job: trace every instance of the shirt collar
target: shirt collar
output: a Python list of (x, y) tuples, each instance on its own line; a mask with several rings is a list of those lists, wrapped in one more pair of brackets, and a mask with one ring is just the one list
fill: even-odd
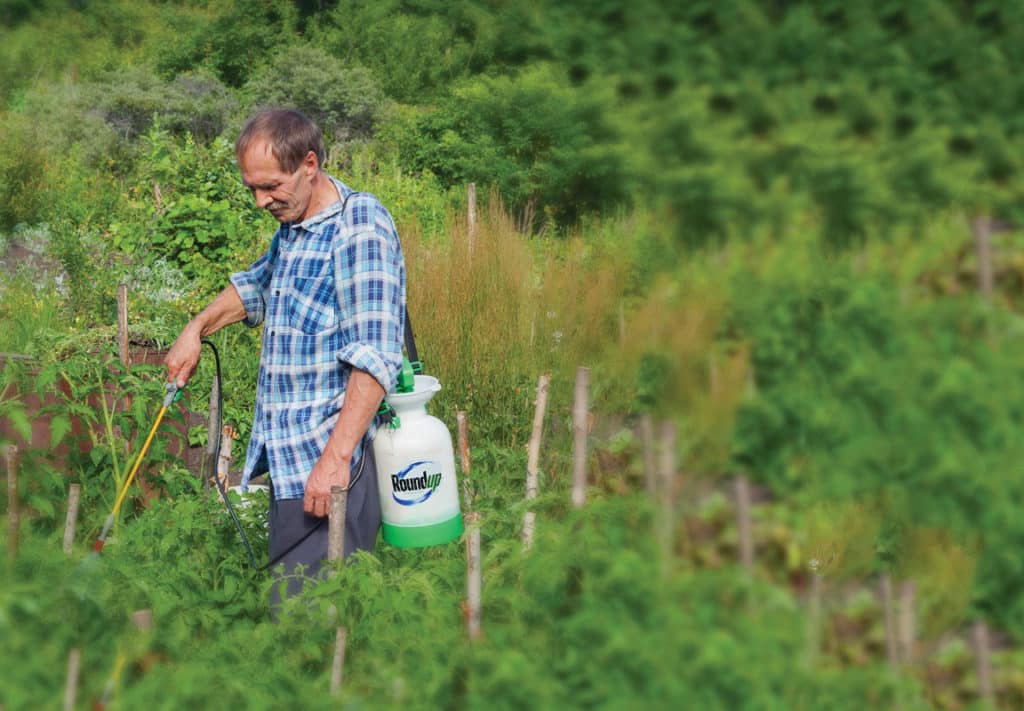
[(343, 208), (345, 199), (352, 191), (339, 180), (325, 173), (326, 177), (331, 181), (337, 190), (340, 198), (322, 210), (300, 223), (292, 223), (288, 225), (291, 229), (300, 230), (317, 234), (321, 233), (333, 218), (337, 217)]

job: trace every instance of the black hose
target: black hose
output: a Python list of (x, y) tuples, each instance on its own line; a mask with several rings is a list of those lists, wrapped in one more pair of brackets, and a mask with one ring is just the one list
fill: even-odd
[(241, 525), (217, 471), (220, 456), (221, 444), (221, 435), (223, 424), (223, 392), (220, 361), (218, 351), (212, 342), (206, 339), (202, 339), (201, 343), (210, 347), (214, 355), (217, 398), (217, 424), (212, 462), (212, 470), (213, 478), (246, 550), (252, 569), (258, 569), (255, 557), (249, 541)]
[[(213, 343), (206, 339), (202, 339), (201, 343), (209, 346), (214, 355), (217, 398), (217, 407), (218, 419), (212, 461), (213, 478), (247, 552), (251, 567), (258, 571), (264, 571), (279, 562), (289, 553), (306, 540), (327, 522), (327, 517), (321, 518), (316, 525), (295, 541), (277, 556), (263, 566), (258, 566), (249, 541), (240, 523), (217, 471), (220, 456), (221, 442), (220, 434), (223, 426), (223, 387), (219, 354)], [(355, 475), (351, 477), (347, 490), (351, 489), (362, 475), (366, 459), (365, 452), (360, 459)], [(369, 442), (364, 442), (364, 447), (369, 446)]]

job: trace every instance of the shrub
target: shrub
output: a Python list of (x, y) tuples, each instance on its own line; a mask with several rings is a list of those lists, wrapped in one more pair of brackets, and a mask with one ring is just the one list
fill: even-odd
[(308, 46), (286, 47), (273, 55), (251, 76), (245, 87), (245, 93), (254, 107), (277, 106), (290, 106), (298, 109), (315, 121), (323, 131), (327, 142), (369, 138), (381, 120), (387, 107), (387, 101), (376, 80), (367, 69), (358, 66), (350, 67), (321, 49)]
[(527, 223), (534, 216), (538, 221), (547, 209), (562, 224), (570, 224), (587, 211), (609, 209), (626, 201), (629, 188), (626, 159), (616, 128), (608, 119), (612, 97), (598, 86), (574, 89), (556, 69), (538, 65), (514, 77), (481, 77), (467, 82), (454, 89), (451, 97), (435, 110), (407, 117), (412, 121), (397, 126), (386, 136), (398, 145), (403, 161), (418, 170), (431, 170), (447, 187), (475, 181), (480, 186), (495, 185), (508, 206), (522, 213)]

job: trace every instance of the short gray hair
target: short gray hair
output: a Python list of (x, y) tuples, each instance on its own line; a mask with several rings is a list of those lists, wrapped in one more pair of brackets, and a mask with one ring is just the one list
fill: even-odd
[(297, 170), (310, 150), (317, 156), (318, 164), (322, 166), (326, 158), (322, 133), (320, 129), (313, 121), (297, 110), (282, 108), (269, 108), (260, 111), (246, 122), (235, 145), (236, 156), (239, 160), (255, 138), (264, 138), (269, 141), (272, 153), (284, 171), (290, 173)]

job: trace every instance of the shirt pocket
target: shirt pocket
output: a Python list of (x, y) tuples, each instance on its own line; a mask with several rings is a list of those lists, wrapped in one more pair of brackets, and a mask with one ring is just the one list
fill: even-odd
[(306, 334), (317, 334), (336, 327), (338, 320), (338, 311), (333, 274), (330, 268), (331, 261), (328, 257), (319, 265), (315, 263), (303, 265), (303, 269), (289, 278), (287, 289), (288, 295), (286, 309), (288, 326)]

